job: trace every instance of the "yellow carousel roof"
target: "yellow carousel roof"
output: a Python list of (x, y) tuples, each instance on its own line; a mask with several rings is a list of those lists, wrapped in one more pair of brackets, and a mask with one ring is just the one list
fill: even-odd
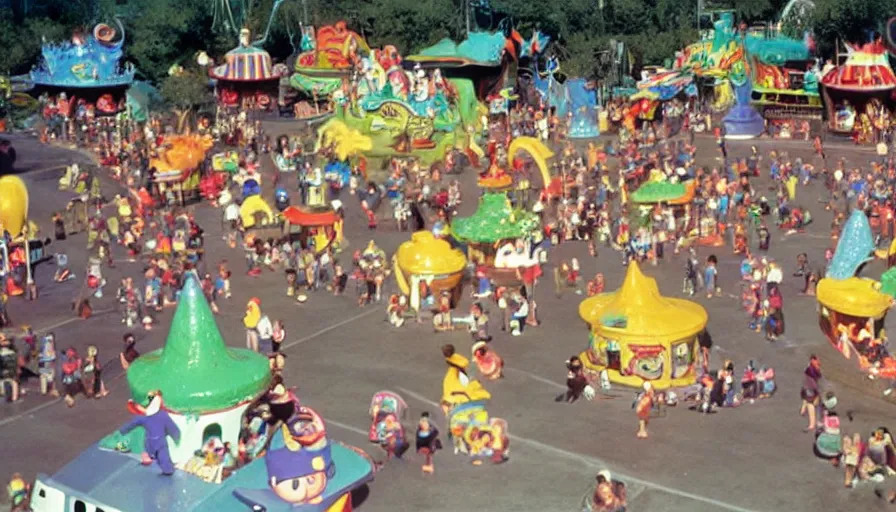
[(708, 319), (708, 314), (702, 306), (689, 300), (665, 297), (660, 294), (655, 279), (645, 276), (636, 262), (631, 262), (621, 287), (617, 291), (600, 294), (585, 300), (579, 305), (579, 315), (598, 333), (606, 337), (621, 340), (675, 340), (694, 335), (704, 329)]
[(883, 315), (894, 301), (889, 295), (880, 292), (880, 283), (870, 279), (855, 277), (846, 279), (838, 280), (827, 278), (819, 281), (816, 291), (816, 297), (819, 303), (834, 311), (848, 315), (869, 318), (877, 318)]
[(467, 262), (463, 253), (459, 250), (452, 248), (450, 244), (444, 240), (436, 239), (431, 231), (419, 231), (412, 234), (411, 240), (402, 243), (399, 247), (396, 256), (399, 266), (404, 270), (412, 274), (451, 274), (462, 271), (466, 266)]

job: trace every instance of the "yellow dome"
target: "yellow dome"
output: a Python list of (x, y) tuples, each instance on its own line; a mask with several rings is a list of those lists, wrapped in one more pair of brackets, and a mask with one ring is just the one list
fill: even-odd
[(694, 335), (704, 329), (708, 319), (708, 314), (702, 306), (692, 301), (661, 296), (655, 279), (643, 275), (636, 262), (631, 262), (623, 283), (617, 291), (597, 295), (584, 300), (579, 307), (580, 317), (588, 323), (595, 332), (607, 338), (622, 341), (678, 340)]
[(29, 198), (27, 188), (24, 182), (17, 176), (3, 176), (0, 180), (0, 223), (1, 227), (0, 236), (3, 230), (8, 231), (13, 238), (19, 237), (22, 233), (23, 228), (26, 226), (29, 206)]
[(857, 317), (877, 318), (883, 315), (894, 301), (891, 297), (879, 291), (881, 284), (870, 279), (852, 277), (844, 280), (837, 280), (828, 278), (820, 280), (817, 286), (816, 295), (818, 302), (822, 305), (836, 312)]
[(449, 243), (440, 239), (436, 239), (430, 231), (420, 231), (412, 234), (411, 240), (404, 242), (398, 249), (396, 256), (399, 267), (410, 274), (450, 274), (461, 272), (466, 266), (466, 258), (462, 252), (451, 247)]

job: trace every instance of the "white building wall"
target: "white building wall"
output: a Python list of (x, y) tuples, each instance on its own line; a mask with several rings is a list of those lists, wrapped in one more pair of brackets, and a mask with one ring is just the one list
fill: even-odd
[(217, 423), (221, 428), (221, 442), (230, 442), (233, 447), (237, 447), (242, 417), (249, 404), (248, 402), (227, 410), (204, 414), (197, 416), (187, 416), (172, 412), (168, 413), (180, 430), (180, 442), (176, 443), (169, 436), (168, 441), (170, 455), (174, 464), (185, 462), (193, 456), (194, 452), (202, 447), (203, 441), (203, 433), (207, 426)]

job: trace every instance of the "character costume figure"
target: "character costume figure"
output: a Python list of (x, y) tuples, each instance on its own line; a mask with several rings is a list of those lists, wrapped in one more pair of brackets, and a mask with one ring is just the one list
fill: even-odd
[(434, 472), (433, 457), (436, 451), (442, 449), (442, 444), (439, 438), (439, 430), (431, 421), (428, 412), (423, 412), (419, 421), (416, 433), (416, 451), (424, 456), (424, 463), (421, 470), (426, 474), (430, 474)]
[(154, 460), (159, 464), (163, 475), (173, 475), (174, 467), (170, 457), (167, 441), (168, 436), (179, 442), (181, 432), (164, 407), (161, 391), (154, 391), (147, 396), (149, 404), (145, 407), (136, 405), (132, 400), (128, 402), (129, 410), (138, 416), (118, 431), (123, 435), (138, 427), (144, 427), (145, 433), (144, 450), (142, 456), (142, 463), (149, 466)]
[(264, 510), (284, 501), (294, 506), (322, 504), (328, 483), (336, 475), (336, 469), (331, 453), (331, 448), (323, 422), (319, 415), (310, 408), (301, 407), (293, 420), (280, 428), (284, 446), (270, 449), (265, 456), (270, 489), (260, 490), (237, 489), (235, 496), (255, 510)]
[(589, 401), (593, 399), (595, 395), (595, 391), (584, 372), (581, 360), (578, 356), (572, 356), (566, 363), (568, 372), (566, 381), (567, 391), (563, 394), (559, 395), (555, 401), (564, 401), (571, 403), (576, 401), (583, 396)]
[(375, 394), (372, 400), (370, 408), (371, 424), (369, 431), (369, 441), (380, 445), (386, 452), (388, 461), (393, 457), (400, 458), (409, 446), (406, 439), (405, 430), (400, 420), (406, 415), (407, 405), (401, 397), (394, 393), (387, 391), (383, 391)]
[(490, 349), (487, 343), (483, 341), (478, 341), (472, 345), (472, 356), (480, 373), (486, 378), (490, 380), (495, 380), (503, 378), (504, 361), (497, 353)]

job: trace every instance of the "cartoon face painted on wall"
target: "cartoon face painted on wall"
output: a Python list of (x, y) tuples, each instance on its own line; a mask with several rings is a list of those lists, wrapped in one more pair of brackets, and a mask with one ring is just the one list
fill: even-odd
[(589, 361), (593, 364), (603, 366), (607, 366), (608, 362), (607, 353), (607, 340), (594, 334), (592, 331), (589, 335), (589, 341), (587, 353)]
[(280, 428), (284, 441), (284, 447), (269, 451), (265, 458), (271, 490), (281, 499), (295, 505), (320, 503), (328, 482), (335, 474), (335, 468), (331, 456), (331, 448), (325, 435), (323, 423), (315, 412), (307, 408), (301, 408), (295, 420)]
[(631, 352), (631, 356), (626, 373), (630, 375), (634, 375), (648, 381), (660, 379), (663, 375), (664, 366), (665, 348), (659, 345), (627, 345)]
[(676, 379), (684, 377), (690, 374), (693, 369), (694, 358), (691, 341), (686, 341), (672, 345), (672, 365), (671, 378)]
[[(277, 481), (274, 477), (271, 477), (271, 486), (276, 495), (285, 501), (293, 504), (314, 504), (322, 502), (322, 495), (326, 487), (328, 480), (326, 473), (322, 470), (307, 475), (295, 477), (290, 479)], [(315, 457), (311, 462), (311, 468), (319, 467), (324, 468), (323, 457)]]

